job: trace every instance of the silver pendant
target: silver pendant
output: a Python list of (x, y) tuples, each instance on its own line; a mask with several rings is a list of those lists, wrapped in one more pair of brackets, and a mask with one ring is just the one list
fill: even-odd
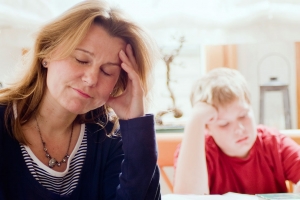
[(51, 168), (53, 168), (55, 166), (57, 162), (55, 158), (51, 158), (49, 161), (48, 167), (49, 166)]

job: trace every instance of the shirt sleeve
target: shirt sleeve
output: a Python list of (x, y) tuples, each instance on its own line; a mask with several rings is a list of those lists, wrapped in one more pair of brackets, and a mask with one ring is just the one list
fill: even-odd
[(279, 149), (281, 154), (282, 161), (286, 179), (290, 180), (294, 183), (297, 183), (300, 179), (300, 172), (299, 174), (300, 166), (300, 146), (293, 140), (289, 137), (282, 134), (280, 134), (280, 145)]
[(160, 199), (159, 170), (157, 164), (157, 150), (155, 134), (154, 117), (153, 115), (145, 115), (147, 116), (128, 120), (120, 120), (120, 131), (123, 143), (122, 147), (124, 154), (124, 159), (121, 166), (121, 173), (119, 177), (120, 183), (117, 189), (116, 199), (140, 199), (153, 200)]

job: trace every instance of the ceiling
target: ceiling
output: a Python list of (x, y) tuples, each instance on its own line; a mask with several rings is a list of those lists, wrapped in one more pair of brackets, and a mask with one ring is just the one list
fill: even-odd
[[(152, 35), (163, 42), (165, 38), (171, 35), (184, 35), (191, 43), (204, 44), (213, 44), (248, 43), (270, 41), (300, 41), (300, 0), (142, 0), (109, 0), (109, 3), (122, 9), (132, 18), (151, 32)], [(81, 0), (19, 0), (0, 0), (0, 28), (13, 28), (34, 29), (44, 22), (51, 19)]]

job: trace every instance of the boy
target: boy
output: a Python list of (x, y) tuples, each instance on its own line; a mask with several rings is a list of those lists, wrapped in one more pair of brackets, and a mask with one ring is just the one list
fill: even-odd
[(191, 115), (185, 127), (183, 140), (180, 149), (175, 154), (175, 175), (174, 192), (184, 194), (223, 194), (229, 192), (245, 193), (250, 194), (287, 192), (285, 181), (290, 180), (296, 184), (300, 179), (300, 147), (291, 139), (281, 134), (275, 130), (262, 125), (256, 126), (253, 112), (250, 102), (250, 95), (247, 84), (244, 78), (238, 71), (227, 68), (217, 68), (209, 72), (197, 82), (192, 92), (191, 99), (193, 110)]

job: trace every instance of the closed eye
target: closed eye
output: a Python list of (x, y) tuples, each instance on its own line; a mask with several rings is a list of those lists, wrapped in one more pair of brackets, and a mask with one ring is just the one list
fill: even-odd
[(109, 74), (102, 69), (101, 70), (101, 71), (104, 75), (109, 76), (111, 76), (111, 74)]
[(226, 123), (224, 124), (219, 124), (220, 127), (225, 127), (230, 123)]
[(81, 64), (88, 64), (88, 62), (86, 61), (81, 60), (77, 59), (76, 60), (77, 62)]
[(239, 115), (239, 119), (244, 119), (247, 115), (249, 113), (245, 113), (247, 114), (244, 114), (240, 116)]

